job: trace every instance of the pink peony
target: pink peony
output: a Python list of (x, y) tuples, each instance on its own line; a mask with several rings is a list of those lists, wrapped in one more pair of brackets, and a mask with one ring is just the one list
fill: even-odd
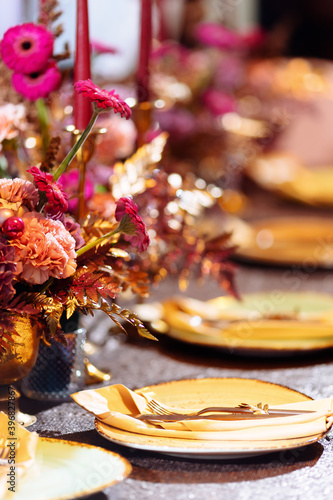
[(42, 97), (48, 97), (49, 94), (57, 89), (61, 82), (61, 74), (55, 63), (50, 61), (43, 72), (36, 72), (28, 74), (18, 73), (13, 73), (12, 78), (12, 83), (15, 90), (30, 101), (34, 101)]
[(116, 203), (115, 219), (120, 222), (118, 227), (120, 232), (121, 232), (125, 235), (125, 239), (130, 242), (132, 246), (137, 247), (139, 251), (145, 251), (150, 243), (149, 237), (146, 231), (146, 227), (142, 219), (137, 212), (138, 208), (131, 198), (121, 197)]
[(26, 74), (40, 71), (46, 66), (48, 59), (52, 56), (54, 37), (52, 33), (47, 30), (44, 26), (31, 23), (11, 27), (4, 35), (0, 48), (2, 59), (9, 68), (17, 72)]
[(62, 188), (57, 182), (53, 182), (53, 175), (42, 171), (37, 167), (34, 166), (26, 171), (33, 176), (35, 184), (39, 190), (46, 193), (46, 196), (50, 206), (50, 211), (53, 215), (57, 214), (61, 214), (68, 211), (67, 194), (63, 192)]
[(109, 91), (100, 88), (96, 85), (89, 79), (77, 81), (74, 85), (75, 90), (77, 94), (81, 94), (86, 97), (100, 109), (104, 110), (108, 110), (112, 109), (116, 113), (120, 113), (121, 117), (125, 116), (128, 120), (131, 116), (131, 110), (127, 103), (120, 98), (119, 95), (115, 94), (115, 90)]
[(35, 187), (34, 184), (29, 181), (17, 178), (12, 179), (0, 179), (0, 206), (2, 206), (1, 199), (7, 202), (16, 203), (20, 205), (25, 205), (32, 210), (36, 206), (39, 200), (39, 196), (38, 191)]
[(19, 238), (11, 240), (11, 244), (15, 249), (17, 257), (24, 267), (19, 278), (33, 284), (44, 284), (50, 276), (58, 279), (70, 277), (76, 271), (76, 263), (75, 240), (65, 228), (62, 222), (44, 218), (40, 213), (34, 212), (29, 212), (22, 217), (25, 225), (25, 229), (23, 235)]

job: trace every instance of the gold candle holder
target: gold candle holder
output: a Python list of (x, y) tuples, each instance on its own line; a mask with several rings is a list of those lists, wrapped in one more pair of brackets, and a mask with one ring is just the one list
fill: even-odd
[(153, 101), (139, 102), (133, 98), (129, 104), (132, 110), (132, 118), (136, 127), (138, 136), (137, 143), (137, 147), (139, 148), (146, 144), (146, 135), (148, 131), (152, 128), (153, 120), (152, 114), (155, 109), (162, 109), (165, 105), (164, 101), (160, 99)]

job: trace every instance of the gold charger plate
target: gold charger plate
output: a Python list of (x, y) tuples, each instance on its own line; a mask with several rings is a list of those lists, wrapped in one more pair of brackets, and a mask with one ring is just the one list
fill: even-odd
[(246, 171), (249, 176), (259, 185), (266, 190), (272, 191), (284, 197), (313, 206), (320, 206), (329, 207), (333, 206), (333, 193), (331, 187), (333, 183), (333, 166), (318, 166), (310, 168), (303, 165), (298, 158), (291, 154), (280, 152), (273, 152), (257, 157), (254, 162), (248, 165)]
[(313, 272), (318, 268), (333, 268), (333, 220), (317, 217), (308, 218), (302, 217), (282, 217), (249, 222), (247, 226), (247, 231), (235, 233), (235, 240), (238, 245), (235, 256), (244, 260), (284, 266), (301, 265)]
[[(222, 400), (226, 406), (234, 406), (245, 400), (250, 404), (257, 404), (259, 400), (271, 405), (279, 405), (311, 400), (311, 398), (297, 391), (281, 385), (254, 379), (228, 378), (206, 378), (175, 381), (148, 386), (137, 390), (136, 392), (151, 394), (159, 401), (171, 407), (178, 407), (189, 408), (221, 405)], [(103, 423), (96, 419), (95, 424), (96, 430), (105, 438), (115, 443), (125, 446), (138, 449), (183, 457), (198, 458), (222, 458), (239, 458), (295, 448), (314, 443), (323, 437), (325, 433), (306, 437), (267, 441), (210, 441), (145, 435), (122, 430)]]
[(187, 343), (221, 348), (238, 354), (257, 355), (272, 355), (279, 356), (300, 354), (333, 347), (333, 299), (332, 295), (309, 292), (272, 291), (253, 294), (245, 294), (240, 301), (232, 297), (220, 297), (207, 301), (201, 301), (180, 296), (175, 297), (158, 304), (138, 306), (137, 312), (143, 320), (150, 320), (152, 325), (157, 331), (161, 331), (168, 336)]
[(17, 481), (15, 495), (10, 492), (5, 495), (4, 500), (16, 499), (14, 500), (63, 500), (86, 497), (125, 479), (131, 473), (132, 467), (128, 461), (116, 453), (91, 445), (69, 441), (39, 437), (37, 447), (35, 461)]

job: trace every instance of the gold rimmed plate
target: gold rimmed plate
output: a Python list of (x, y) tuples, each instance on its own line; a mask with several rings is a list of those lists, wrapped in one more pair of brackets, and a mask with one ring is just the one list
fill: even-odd
[[(182, 407), (186, 412), (186, 408), (210, 406), (216, 406), (221, 403), (232, 406), (236, 405), (245, 398), (250, 404), (257, 404), (260, 399), (271, 405), (279, 405), (312, 400), (311, 398), (297, 391), (284, 386), (254, 379), (228, 378), (205, 378), (175, 381), (145, 387), (135, 391), (149, 395), (154, 394), (154, 398), (170, 407)], [(163, 437), (163, 430), (157, 435), (140, 434), (119, 429), (106, 424), (96, 419), (95, 424), (96, 429), (104, 438), (121, 445), (138, 449), (183, 457), (198, 458), (218, 458), (222, 459), (247, 457), (277, 451), (295, 448), (313, 443), (322, 438), (326, 433), (322, 433), (304, 437), (292, 437), (288, 439), (241, 441), (225, 440), (206, 440)]]
[(333, 347), (333, 296), (311, 292), (274, 291), (253, 294), (245, 294), (240, 301), (232, 297), (221, 297), (208, 301), (201, 301), (180, 296), (171, 298), (159, 304), (139, 306), (138, 313), (143, 320), (150, 320), (152, 327), (170, 337), (187, 343), (220, 348), (238, 354), (283, 356), (288, 355), (303, 354)]
[(333, 180), (333, 165), (327, 166), (305, 167), (298, 158), (291, 154), (284, 152), (274, 152), (259, 156), (251, 163), (247, 167), (247, 174), (259, 185), (268, 191), (272, 191), (284, 197), (313, 206), (333, 207), (333, 195), (331, 187)]
[(17, 481), (15, 496), (9, 492), (5, 499), (15, 497), (15, 500), (63, 500), (86, 497), (125, 479), (130, 473), (132, 469), (128, 461), (116, 453), (94, 446), (68, 441), (42, 437), (38, 439), (35, 461)]
[(333, 268), (333, 220), (317, 217), (306, 218), (302, 217), (282, 217), (249, 222), (247, 226), (247, 231), (240, 231), (234, 236), (238, 246), (234, 255), (242, 260), (284, 266), (301, 265), (312, 270), (319, 268)]

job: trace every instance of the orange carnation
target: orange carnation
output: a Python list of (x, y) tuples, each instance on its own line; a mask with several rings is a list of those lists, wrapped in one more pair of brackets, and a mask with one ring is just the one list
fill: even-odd
[(44, 218), (40, 213), (33, 212), (29, 212), (22, 217), (25, 225), (25, 229), (21, 237), (11, 240), (11, 245), (15, 247), (16, 254), (23, 265), (23, 269), (20, 278), (32, 284), (44, 284), (50, 276), (60, 279), (70, 277), (76, 271), (76, 263), (75, 240), (65, 228), (62, 222)]

